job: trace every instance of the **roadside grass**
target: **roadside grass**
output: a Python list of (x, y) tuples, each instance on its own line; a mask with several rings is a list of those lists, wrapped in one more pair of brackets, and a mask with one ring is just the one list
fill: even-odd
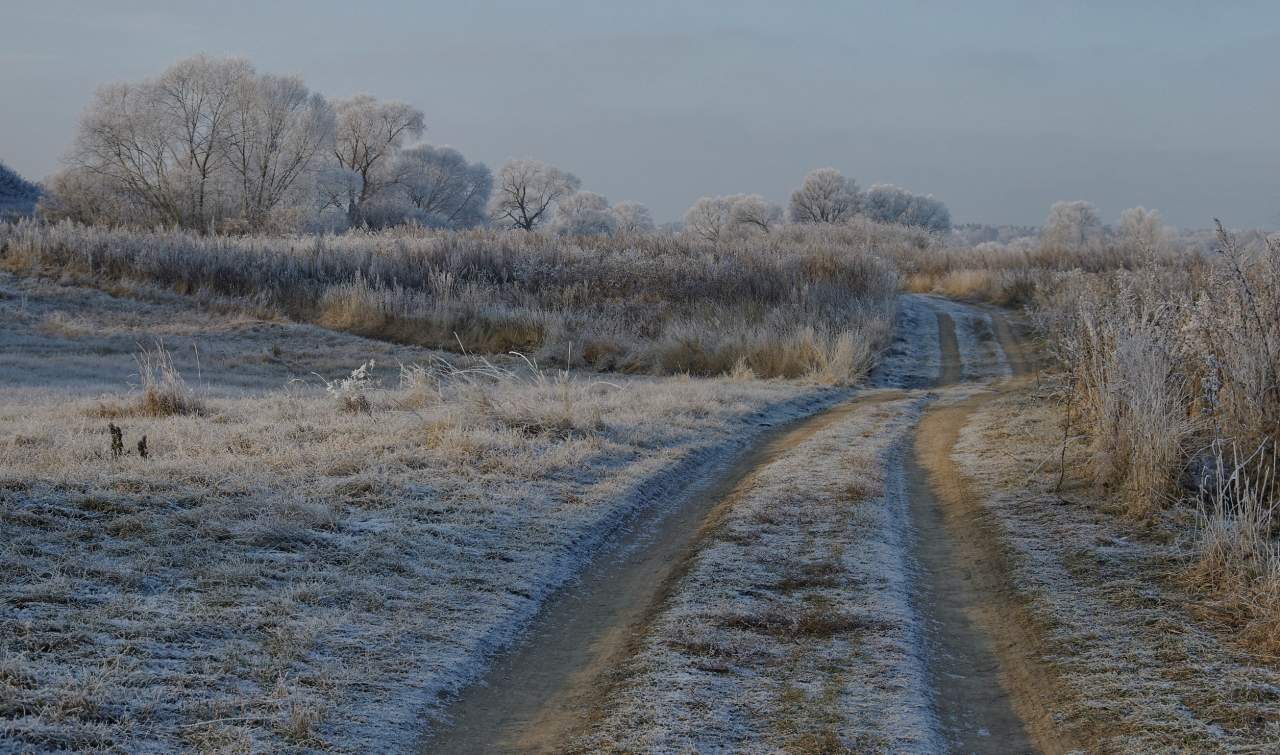
[[(436, 357), (406, 366), (364, 364), (352, 374), (309, 376), (260, 393), (194, 392), (179, 372), (169, 351), (154, 345), (139, 356), (140, 388), (95, 398), (30, 387), (5, 389), (0, 412), (0, 566), (7, 578), (0, 588), (0, 740), (22, 749), (239, 749), (285, 751), (403, 746), (421, 734), (424, 717), (479, 673), (486, 655), (511, 638), (548, 592), (579, 569), (597, 538), (644, 501), (641, 485), (690, 459), (708, 458), (760, 430), (761, 418), (800, 413), (824, 391), (812, 383), (583, 376), (516, 358)], [(120, 428), (125, 453), (113, 454), (108, 423)], [(146, 458), (132, 449), (144, 434), (150, 441)]]
[(1237, 571), (1263, 562), (1258, 551), (1240, 553), (1240, 542), (1253, 542), (1263, 553), (1271, 544), (1257, 524), (1269, 513), (1243, 489), (1224, 512), (1210, 506), (1199, 513), (1182, 505), (1146, 513), (1141, 519), (1121, 514), (1117, 503), (1098, 491), (1086, 471), (1091, 452), (1084, 442), (1069, 444), (1065, 480), (1058, 479), (1064, 410), (1048, 399), (1043, 384), (1038, 395), (1031, 386), (1002, 394), (976, 410), (953, 453), (980, 497), (1010, 557), (1011, 582), (1044, 629), (1043, 657), (1060, 681), (1047, 699), (1062, 725), (1105, 751), (1264, 751), (1280, 737), (1280, 670), (1262, 637), (1265, 624), (1238, 623), (1238, 610), (1253, 617), (1255, 608), (1236, 601), (1255, 592), (1259, 575)]
[(1184, 270), (1152, 266), (1098, 277), (1072, 273), (1058, 276), (1040, 304), (1041, 329), (1062, 368), (1058, 398), (1067, 406), (1074, 433), (1084, 432), (1089, 442), (1088, 464), (1102, 488), (1121, 502), (1128, 516), (1150, 523), (1171, 507), (1194, 513), (1182, 534), (1197, 543), (1198, 556), (1185, 575), (1203, 598), (1234, 607), (1223, 615), (1259, 650), (1274, 658), (1280, 631), (1280, 583), (1275, 575), (1280, 571), (1280, 507), (1274, 461), (1280, 421), (1280, 286), (1280, 239), (1267, 239), (1264, 246), (1246, 251), (1220, 226), (1218, 240), (1219, 254)]

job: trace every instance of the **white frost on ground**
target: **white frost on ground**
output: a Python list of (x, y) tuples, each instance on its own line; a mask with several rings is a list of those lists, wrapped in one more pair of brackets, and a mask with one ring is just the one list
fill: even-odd
[(928, 683), (911, 604), (908, 521), (900, 455), (926, 398), (882, 394), (864, 399), (851, 411), (770, 462), (744, 482), (649, 630), (640, 650), (618, 674), (622, 680), (602, 707), (609, 713), (575, 749), (583, 751), (718, 752), (853, 751), (937, 752), (942, 746), (929, 706)]
[(978, 411), (963, 432), (954, 456), (978, 488), (1011, 553), (1014, 583), (1049, 631), (1049, 663), (1062, 678), (1068, 703), (1059, 715), (1068, 728), (1078, 728), (1102, 752), (1280, 752), (1280, 673), (1228, 644), (1218, 632), (1187, 610), (1195, 601), (1177, 587), (1175, 574), (1185, 555), (1178, 541), (1164, 543), (1128, 524), (1118, 512), (1109, 510), (1090, 490), (1068, 479), (1068, 491), (1055, 496), (1061, 416), (1044, 401), (1021, 392), (1002, 396)]
[[(113, 299), (97, 292), (0, 281), (5, 360), (0, 369), (0, 598), (0, 749), (116, 749), (141, 752), (195, 748), (359, 751), (407, 749), (422, 733), (424, 713), (479, 675), (489, 654), (511, 640), (548, 594), (580, 569), (602, 538), (630, 514), (747, 445), (765, 426), (819, 410), (848, 393), (786, 382), (628, 378), (555, 380), (554, 376), (462, 380), (369, 391), (372, 412), (346, 412), (316, 384), (284, 383), (314, 371), (335, 379), (369, 357), (413, 362), (427, 354), (315, 329), (184, 310), (175, 303)], [(137, 341), (162, 332), (206, 406), (197, 416), (103, 418), (137, 397), (126, 392)], [(152, 455), (110, 458), (107, 421), (123, 427), (127, 449), (146, 434)], [(188, 343), (201, 344), (198, 383), (194, 355), (184, 356)]]

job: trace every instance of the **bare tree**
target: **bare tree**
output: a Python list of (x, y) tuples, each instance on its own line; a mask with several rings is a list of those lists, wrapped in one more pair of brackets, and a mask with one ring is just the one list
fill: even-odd
[(732, 205), (726, 197), (713, 197), (708, 196), (697, 199), (685, 214), (685, 230), (708, 241), (717, 242), (726, 237), (732, 224)]
[(1099, 241), (1102, 234), (1102, 224), (1098, 213), (1093, 204), (1086, 201), (1060, 201), (1053, 204), (1041, 233), (1041, 242), (1046, 246), (1070, 249), (1083, 249)]
[(264, 75), (243, 81), (235, 100), (227, 141), (229, 164), (239, 179), (242, 216), (250, 229), (258, 230), (265, 226), (271, 213), (282, 203), (306, 173), (314, 167), (318, 156), (332, 147), (335, 124), (334, 112), (320, 94), (312, 93), (299, 78)]
[(1119, 231), (1121, 239), (1128, 247), (1148, 253), (1156, 253), (1163, 250), (1168, 236), (1160, 214), (1157, 210), (1140, 207), (1125, 209), (1120, 216)]
[(899, 187), (887, 184), (878, 184), (872, 186), (865, 195), (863, 203), (863, 211), (867, 217), (878, 222), (920, 227), (937, 232), (945, 232), (951, 229), (950, 213), (945, 204), (931, 196), (915, 194)]
[(414, 210), (416, 219), (424, 225), (443, 228), (468, 228), (482, 225), (486, 220), (485, 210), (493, 188), (493, 175), (483, 163), (469, 163), (460, 152), (453, 148), (421, 145), (403, 151), (398, 158), (396, 172), (403, 185), (404, 195)]
[(63, 183), (79, 188), (91, 185), (123, 195), (149, 209), (162, 222), (181, 224), (187, 220), (178, 191), (180, 168), (175, 158), (172, 141), (165, 122), (161, 119), (154, 87), (146, 83), (138, 85), (122, 83), (100, 87), (82, 116), (74, 149), (68, 160), (70, 174), (79, 173), (91, 174), (95, 179), (78, 179), (68, 176)]
[(581, 181), (574, 175), (539, 161), (528, 159), (513, 159), (503, 165), (498, 174), (495, 194), (491, 202), (490, 213), (495, 223), (514, 228), (531, 231), (548, 220), (553, 206), (560, 200), (578, 189)]
[[(250, 228), (260, 227), (270, 212), (281, 203), (332, 137), (333, 114), (320, 96), (311, 94), (298, 79), (258, 76), (246, 61), (199, 56), (179, 61), (154, 80), (101, 87), (83, 116), (67, 172), (58, 183), (67, 192), (78, 195), (74, 202), (96, 218), (113, 208), (129, 211), (111, 220), (116, 223), (160, 222), (207, 230), (238, 214)], [(111, 201), (90, 202), (83, 189), (91, 185), (120, 196)]]
[(782, 213), (781, 208), (771, 204), (758, 195), (737, 194), (717, 197), (702, 197), (693, 204), (685, 214), (685, 226), (687, 231), (709, 241), (718, 242), (739, 239), (754, 233), (767, 233), (781, 221)]
[(252, 66), (246, 60), (235, 58), (212, 58), (201, 55), (180, 61), (168, 68), (152, 86), (152, 117), (160, 119), (168, 146), (177, 162), (189, 195), (186, 201), (189, 222), (203, 224), (215, 221), (218, 208), (209, 207), (216, 177), (226, 157), (225, 143), (237, 94), (253, 74)]
[(357, 96), (336, 102), (335, 108), (337, 120), (334, 153), (339, 165), (359, 178), (358, 185), (351, 182), (346, 200), (346, 209), (349, 223), (355, 226), (363, 222), (362, 210), (366, 202), (398, 183), (399, 178), (391, 168), (396, 153), (410, 137), (419, 137), (425, 130), (423, 112), (409, 105), (397, 102), (381, 102), (368, 95)]
[(735, 225), (752, 227), (767, 233), (782, 222), (783, 212), (781, 207), (766, 200), (758, 194), (749, 195), (735, 195), (728, 198), (731, 205), (731, 219)]
[(837, 223), (851, 218), (859, 211), (860, 195), (856, 182), (852, 179), (847, 179), (838, 171), (833, 168), (822, 168), (810, 172), (805, 178), (800, 188), (791, 195), (789, 209), (791, 221), (801, 223)]
[(646, 233), (654, 230), (656, 225), (649, 209), (641, 203), (632, 201), (623, 201), (614, 205), (611, 211), (615, 219), (617, 230), (623, 233)]
[(585, 191), (578, 191), (561, 199), (556, 208), (554, 224), (555, 231), (561, 235), (610, 235), (617, 231), (617, 221), (606, 198), (596, 193)]
[(951, 228), (951, 218), (949, 210), (943, 202), (929, 195), (914, 195), (907, 213), (902, 219), (902, 224), (922, 228), (939, 233), (947, 233)]

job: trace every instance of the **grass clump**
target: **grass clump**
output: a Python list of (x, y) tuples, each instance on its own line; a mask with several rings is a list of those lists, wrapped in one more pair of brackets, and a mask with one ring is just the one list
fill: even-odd
[(206, 404), (187, 383), (174, 363), (172, 354), (158, 340), (151, 348), (142, 347), (135, 356), (140, 382), (140, 393), (126, 402), (102, 401), (89, 412), (90, 416), (106, 419), (116, 419), (132, 417), (161, 418), (177, 416), (199, 416), (208, 413)]

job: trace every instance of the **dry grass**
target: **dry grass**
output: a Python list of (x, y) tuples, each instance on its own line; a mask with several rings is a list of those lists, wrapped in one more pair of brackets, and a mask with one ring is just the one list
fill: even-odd
[[(1060, 490), (1056, 465), (1061, 439), (1062, 410), (1044, 396), (1008, 392), (980, 408), (962, 434), (953, 455), (981, 496), (1012, 566), (1010, 581), (1042, 627), (1045, 645), (1037, 652), (1052, 668), (1059, 683), (1046, 703), (1054, 712), (1056, 724), (1102, 752), (1268, 752), (1280, 738), (1280, 675), (1271, 659), (1256, 654), (1265, 646), (1250, 634), (1234, 635), (1230, 612), (1243, 607), (1237, 603), (1204, 603), (1205, 591), (1218, 589), (1217, 579), (1233, 576), (1242, 564), (1255, 563), (1267, 546), (1256, 508), (1231, 506), (1225, 511), (1207, 507), (1196, 528), (1190, 511), (1167, 511), (1146, 524), (1103, 514), (1109, 503), (1096, 495), (1084, 475), (1069, 474)], [(1072, 445), (1067, 463), (1084, 473), (1088, 451), (1082, 445)], [(1195, 565), (1191, 571), (1214, 584), (1189, 584), (1180, 570), (1190, 559)], [(1261, 550), (1241, 554), (1238, 544), (1250, 539)], [(1223, 585), (1234, 595), (1237, 586)]]
[[(318, 386), (293, 387), (257, 398), (209, 398), (204, 414), (133, 415), (119, 420), (128, 445), (143, 433), (152, 440), (151, 458), (110, 458), (104, 420), (88, 417), (89, 400), (8, 396), (0, 413), (0, 518), (6, 535), (0, 550), (7, 610), (0, 618), (4, 741), (35, 748), (180, 748), (187, 745), (247, 742), (274, 750), (323, 746), (342, 750), (377, 741), (394, 748), (416, 736), (422, 720), (415, 702), (458, 688), (478, 674), (480, 659), (534, 612), (543, 595), (577, 568), (592, 542), (637, 501), (632, 491), (645, 480), (718, 444), (739, 443), (758, 423), (748, 415), (803, 391), (758, 383), (624, 381), (618, 387), (566, 377), (540, 377), (496, 370), (437, 370), (428, 378), (435, 396), (424, 406), (421, 383), (367, 391), (371, 411), (352, 414)], [(88, 677), (89, 671), (117, 661), (125, 665), (114, 675)]]
[(888, 335), (898, 274), (881, 256), (893, 247), (931, 243), (910, 230), (865, 223), (837, 228), (793, 228), (728, 247), (662, 235), (577, 239), (513, 232), (401, 232), (303, 238), (209, 238), (178, 232), (133, 232), (72, 225), (0, 224), (0, 266), (16, 273), (45, 275), (102, 287), (142, 283), (225, 306), (263, 312), (396, 343), (483, 354), (517, 351), (596, 370), (635, 373), (722, 375), (742, 360), (760, 378), (812, 376), (846, 384), (861, 377)]
[(1212, 488), (1202, 493), (1198, 516), (1195, 560), (1188, 576), (1191, 584), (1219, 598), (1214, 610), (1225, 613), (1233, 622), (1241, 626), (1244, 638), (1271, 658), (1280, 658), (1280, 545), (1275, 538), (1280, 502), (1275, 495), (1276, 456), (1273, 449), (1269, 455), (1259, 453), (1245, 460), (1232, 453), (1230, 463), (1223, 460), (1224, 452), (1217, 452)]
[[(803, 412), (828, 392), (795, 383), (612, 376), (606, 381), (538, 367), (528, 360), (431, 355), (310, 328), (191, 313), (168, 299), (152, 303), (52, 285), (3, 280), (0, 285), (6, 355), (28, 368), (5, 370), (0, 395), (0, 553), (0, 749), (343, 751), (408, 748), (445, 696), (477, 677), (485, 655), (511, 639), (549, 591), (579, 570), (597, 541), (672, 474), (696, 474), (769, 423)], [(198, 338), (201, 370), (191, 348), (148, 348), (134, 360), (130, 351), (150, 333), (177, 340), (176, 330)], [(41, 328), (51, 310), (85, 323), (74, 336)], [(125, 454), (112, 455), (108, 423), (121, 427)], [(146, 460), (133, 449), (143, 434), (150, 442)]]
[(906, 286), (907, 290), (920, 293), (934, 293), (953, 299), (964, 301), (981, 301), (1008, 307), (1019, 307), (1032, 302), (1037, 286), (1037, 276), (1034, 272), (1017, 270), (958, 269), (944, 272), (940, 275), (928, 273), (915, 273), (909, 277)]
[(158, 418), (176, 416), (199, 415), (205, 413), (206, 405), (188, 385), (175, 365), (173, 356), (159, 340), (151, 348), (142, 347), (135, 356), (140, 387), (138, 395), (122, 400), (111, 400), (101, 401), (86, 412), (89, 416), (106, 419), (116, 419), (134, 417), (145, 417)]
[[(1091, 474), (1131, 516), (1150, 523), (1171, 505), (1200, 510), (1200, 557), (1190, 577), (1215, 599), (1241, 606), (1239, 625), (1264, 653), (1274, 653), (1276, 580), (1267, 555), (1277, 547), (1276, 487), (1267, 467), (1237, 469), (1234, 459), (1221, 457), (1225, 448), (1274, 449), (1280, 440), (1280, 274), (1280, 240), (1271, 238), (1244, 249), (1233, 235), (1219, 228), (1216, 253), (1175, 270), (1150, 260), (1130, 272), (1056, 274), (1038, 302), (1042, 330), (1063, 369), (1058, 392), (1072, 419), (1067, 435), (1082, 433), (1087, 437)], [(1227, 489), (1215, 467), (1233, 472)], [(1241, 510), (1229, 502), (1237, 498), (1248, 504)]]

